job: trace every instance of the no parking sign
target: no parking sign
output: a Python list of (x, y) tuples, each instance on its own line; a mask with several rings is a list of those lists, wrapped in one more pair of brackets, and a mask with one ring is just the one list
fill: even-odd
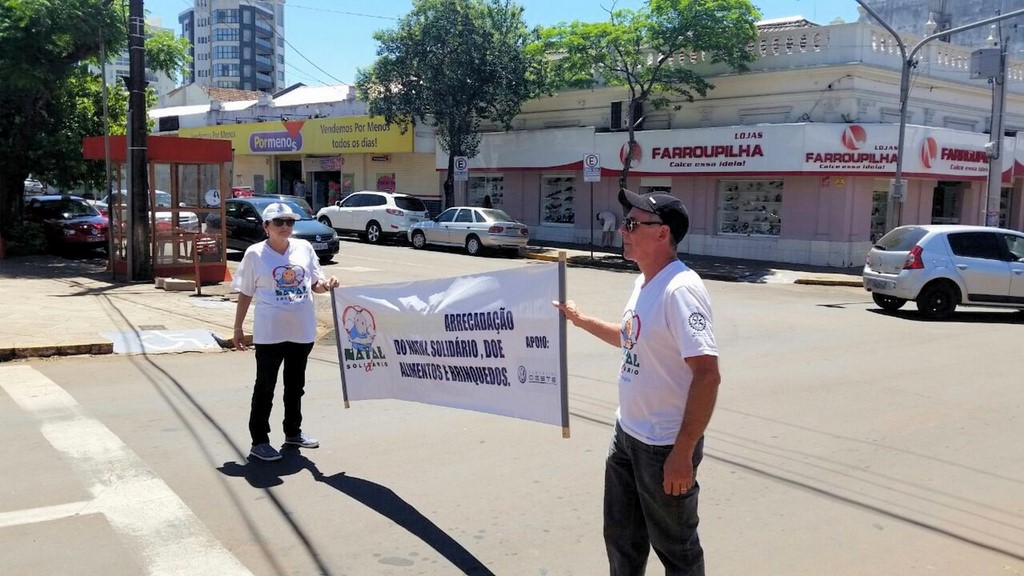
[(601, 177), (601, 170), (600, 155), (598, 154), (590, 153), (583, 156), (583, 164), (584, 182), (599, 182)]

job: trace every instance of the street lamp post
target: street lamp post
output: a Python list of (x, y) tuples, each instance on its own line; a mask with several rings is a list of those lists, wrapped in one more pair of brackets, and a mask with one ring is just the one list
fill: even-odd
[(888, 31), (894, 38), (900, 50), (902, 61), (900, 88), (900, 122), (897, 149), (896, 171), (890, 186), (889, 202), (886, 223), (887, 231), (899, 225), (902, 203), (905, 197), (906, 185), (902, 177), (907, 113), (907, 103), (909, 95), (910, 73), (917, 64), (914, 58), (918, 51), (927, 43), (954, 33), (971, 29), (1014, 17), (1024, 15), (1024, 8), (973, 23), (935, 33), (934, 28), (926, 31), (926, 36), (919, 41), (908, 51), (906, 44), (895, 30), (870, 7), (862, 0), (856, 0), (859, 5)]

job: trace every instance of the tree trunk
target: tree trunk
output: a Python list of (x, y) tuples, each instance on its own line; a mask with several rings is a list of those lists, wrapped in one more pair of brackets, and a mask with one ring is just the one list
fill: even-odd
[(12, 227), (22, 222), (24, 215), (24, 181), (28, 176), (28, 172), (9, 167), (0, 171), (0, 234), (5, 236)]

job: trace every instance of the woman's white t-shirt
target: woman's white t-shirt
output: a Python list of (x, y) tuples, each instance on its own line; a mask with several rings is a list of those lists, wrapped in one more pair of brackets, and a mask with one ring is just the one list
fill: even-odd
[(682, 425), (692, 374), (685, 358), (706, 355), (718, 356), (718, 348), (713, 334), (710, 300), (701, 278), (681, 262), (673, 261), (646, 283), (642, 275), (638, 278), (624, 312), (621, 326), (622, 360), (620, 367), (618, 422), (625, 432), (647, 444), (656, 445), (672, 445)]
[(270, 344), (283, 342), (310, 343), (316, 340), (316, 321), (315, 308), (312, 296), (312, 285), (325, 278), (312, 244), (305, 240), (290, 237), (288, 247), (284, 255), (275, 251), (264, 241), (250, 246), (246, 251), (232, 281), (232, 288), (253, 298), (254, 314), (253, 344)]

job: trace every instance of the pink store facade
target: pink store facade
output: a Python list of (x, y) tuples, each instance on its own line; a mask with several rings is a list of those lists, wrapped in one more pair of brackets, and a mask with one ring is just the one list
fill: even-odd
[[(678, 251), (686, 253), (841, 267), (860, 266), (873, 239), (884, 232), (889, 185), (897, 166), (898, 124), (801, 123), (647, 131), (636, 132), (637, 143), (626, 187), (641, 192), (667, 192), (683, 200), (691, 214), (691, 229)], [(479, 204), (486, 193), (496, 205), (531, 226), (531, 236), (538, 240), (585, 243), (601, 236), (593, 215), (608, 208), (621, 213), (615, 200), (627, 136), (622, 132), (598, 132), (590, 127), (485, 134), (478, 154), (469, 161), (469, 181), (456, 189), (456, 203)], [(988, 135), (942, 128), (907, 126), (903, 172), (908, 188), (900, 210), (899, 224), (959, 223), (984, 224), (986, 211), (988, 162), (984, 149)], [(1005, 138), (1000, 162), (1003, 183), (1002, 226), (1024, 230), (1019, 176), (1024, 175), (1024, 149), (1014, 138)], [(586, 154), (600, 155), (601, 179), (596, 183), (584, 182), (582, 159)], [(443, 180), (448, 159), (439, 146), (435, 164)]]

